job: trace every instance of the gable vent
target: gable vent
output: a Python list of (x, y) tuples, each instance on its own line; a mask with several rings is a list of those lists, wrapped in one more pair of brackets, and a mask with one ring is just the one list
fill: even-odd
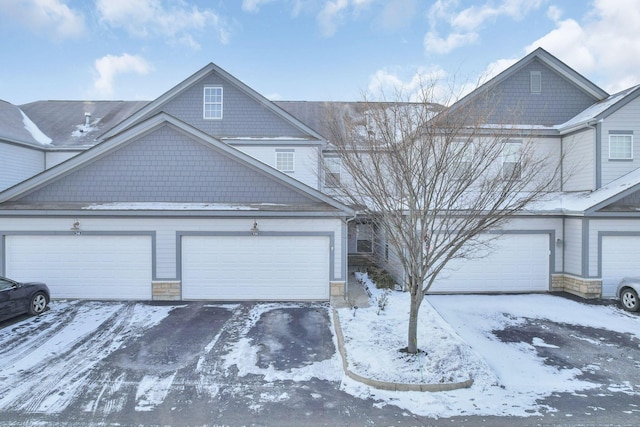
[(533, 94), (537, 94), (541, 93), (541, 72), (539, 71), (531, 71), (530, 74), (530, 92)]

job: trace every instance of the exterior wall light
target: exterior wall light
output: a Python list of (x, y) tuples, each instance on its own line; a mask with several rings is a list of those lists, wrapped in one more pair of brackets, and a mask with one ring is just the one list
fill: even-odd
[(258, 225), (256, 221), (255, 220), (252, 227), (250, 230), (251, 236), (258, 236), (259, 234), (259, 230)]

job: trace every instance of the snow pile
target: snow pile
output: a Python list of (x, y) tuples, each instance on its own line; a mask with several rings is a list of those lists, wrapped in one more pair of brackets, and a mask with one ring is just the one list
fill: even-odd
[(349, 369), (353, 372), (364, 377), (387, 382), (414, 384), (435, 384), (463, 382), (471, 378), (484, 384), (494, 384), (497, 380), (485, 362), (464, 342), (455, 333), (427, 303), (422, 306), (419, 319), (418, 332), (418, 342), (419, 354), (413, 355), (399, 350), (407, 348), (407, 342), (409, 311), (409, 293), (385, 292), (375, 287), (367, 276), (357, 274), (371, 293), (372, 307), (355, 309), (347, 308), (337, 310), (344, 336)]
[(437, 418), (468, 415), (529, 417), (556, 410), (542, 403), (544, 399), (558, 393), (569, 393), (580, 395), (580, 391), (599, 387), (601, 385), (579, 379), (583, 372), (578, 369), (564, 369), (549, 365), (536, 348), (555, 348), (540, 338), (534, 338), (532, 344), (524, 342), (502, 342), (494, 333), (534, 319), (546, 319), (556, 322), (588, 326), (640, 336), (637, 319), (611, 307), (592, 306), (549, 295), (429, 295), (423, 303), (419, 313), (418, 347), (428, 353), (410, 357), (397, 351), (406, 346), (409, 294), (394, 292), (388, 296), (387, 307), (377, 315), (378, 307), (376, 301), (382, 293), (369, 282), (368, 286), (372, 292), (372, 307), (364, 309), (340, 309), (340, 317), (345, 336), (345, 345), (350, 369), (359, 374), (377, 380), (408, 383), (421, 382), (458, 381), (473, 377), (474, 383), (470, 388), (441, 392), (399, 392), (379, 390), (344, 377), (341, 389), (357, 397), (377, 399), (375, 406), (395, 405), (418, 415)]

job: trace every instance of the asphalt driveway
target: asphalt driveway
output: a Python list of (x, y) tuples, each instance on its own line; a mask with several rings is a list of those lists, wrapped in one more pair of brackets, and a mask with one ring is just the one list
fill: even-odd
[[(602, 385), (575, 393), (553, 393), (540, 404), (550, 406), (546, 414), (527, 417), (461, 415), (450, 418), (425, 418), (394, 405), (392, 399), (382, 404), (372, 391), (369, 397), (356, 397), (343, 391), (344, 377), (333, 334), (329, 304), (246, 303), (220, 304), (199, 302), (163, 303), (73, 301), (54, 301), (50, 310), (40, 317), (22, 317), (0, 324), (0, 425), (104, 426), (109, 425), (217, 426), (384, 425), (484, 425), (503, 426), (526, 425), (633, 425), (640, 414), (638, 395), (640, 388), (640, 340), (626, 333), (612, 334), (606, 330), (543, 319), (523, 318), (516, 326), (490, 331), (485, 339), (498, 341), (510, 346), (533, 348), (547, 365), (580, 371), (581, 378)], [(470, 296), (441, 296), (439, 308), (457, 307), (442, 313), (446, 316), (462, 316)], [(456, 397), (445, 392), (437, 397), (443, 402)], [(479, 396), (487, 391), (470, 389), (463, 392)], [(498, 356), (492, 363), (509, 363)]]
[(398, 408), (374, 408), (374, 401), (355, 398), (339, 390), (342, 369), (334, 344), (328, 304), (212, 304), (198, 302), (171, 304), (72, 301), (54, 301), (49, 311), (37, 318), (23, 317), (0, 324), (0, 425), (28, 425), (39, 424), (91, 426), (108, 425), (353, 425), (374, 424), (373, 419), (394, 424)]

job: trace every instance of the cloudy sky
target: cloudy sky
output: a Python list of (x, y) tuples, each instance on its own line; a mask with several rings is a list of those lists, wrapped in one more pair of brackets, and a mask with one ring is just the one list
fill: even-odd
[(460, 85), (496, 74), (540, 45), (611, 94), (640, 82), (640, 0), (208, 0), (0, 0), (0, 98), (17, 105), (43, 99), (100, 99), (152, 100), (212, 61), (271, 100), (360, 100), (364, 92), (377, 93), (380, 87), (401, 86), (411, 92), (421, 78), (437, 78)]

